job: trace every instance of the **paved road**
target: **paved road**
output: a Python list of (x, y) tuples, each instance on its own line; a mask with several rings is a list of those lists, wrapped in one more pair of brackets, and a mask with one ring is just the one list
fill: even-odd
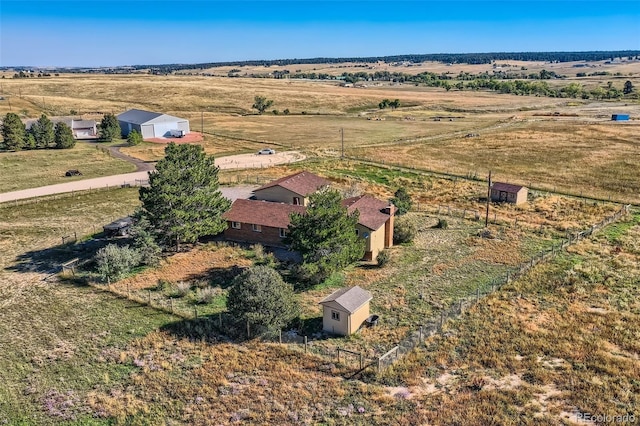
[[(148, 171), (140, 171), (131, 173), (81, 180), (58, 184), (0, 194), (0, 203), (49, 195), (100, 188), (120, 186), (124, 184), (136, 185), (136, 181), (146, 180), (148, 177)], [(280, 164), (290, 163), (303, 160), (305, 157), (300, 152), (291, 151), (268, 155), (245, 154), (216, 158), (216, 164), (222, 169), (243, 169), (267, 167)]]

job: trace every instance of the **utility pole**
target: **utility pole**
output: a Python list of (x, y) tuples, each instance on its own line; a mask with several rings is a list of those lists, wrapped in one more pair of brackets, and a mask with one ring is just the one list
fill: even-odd
[(341, 135), (341, 159), (344, 159), (344, 129), (342, 128), (340, 129)]
[(489, 207), (491, 195), (491, 171), (489, 171), (488, 183), (488, 187), (486, 205), (486, 207), (485, 228), (488, 227)]

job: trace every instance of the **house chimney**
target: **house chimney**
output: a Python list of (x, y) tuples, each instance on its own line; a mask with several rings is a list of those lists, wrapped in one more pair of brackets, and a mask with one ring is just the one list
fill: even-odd
[(388, 248), (393, 246), (394, 221), (395, 211), (395, 207), (392, 202), (389, 202), (389, 205), (382, 210), (382, 212), (390, 216), (385, 223), (385, 228), (384, 247)]

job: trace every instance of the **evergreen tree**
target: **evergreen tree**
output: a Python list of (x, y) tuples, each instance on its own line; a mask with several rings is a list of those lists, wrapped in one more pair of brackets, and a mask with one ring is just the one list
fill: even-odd
[(398, 209), (397, 215), (402, 215), (406, 213), (411, 209), (412, 205), (412, 200), (410, 196), (404, 188), (399, 188), (395, 193), (391, 201)]
[(301, 253), (303, 261), (303, 274), (312, 282), (319, 282), (327, 278), (333, 273), (362, 258), (364, 254), (364, 240), (360, 239), (355, 232), (359, 217), (357, 210), (350, 214), (342, 204), (342, 200), (339, 191), (328, 189), (311, 194), (309, 206), (304, 214), (295, 213), (291, 215), (291, 219), (285, 243), (289, 245), (291, 249)]
[(230, 206), (230, 201), (222, 196), (219, 190), (218, 169), (215, 165), (213, 156), (206, 156), (202, 146), (196, 145), (170, 143), (165, 150), (165, 157), (157, 163), (155, 171), (149, 173), (149, 187), (140, 187), (140, 198), (144, 215), (159, 235), (163, 242), (176, 245), (176, 250), (180, 251), (180, 242), (194, 242), (201, 236), (217, 234), (225, 229), (227, 223), (221, 216)]
[(143, 138), (141, 134), (137, 130), (133, 129), (129, 134), (127, 138), (127, 141), (128, 145), (133, 146), (139, 145), (143, 142)]
[(50, 119), (46, 115), (42, 114), (40, 118), (33, 124), (30, 130), (31, 134), (33, 134), (35, 141), (36, 148), (49, 148), (49, 146), (55, 142), (55, 135), (54, 126)]
[(16, 113), (7, 113), (3, 119), (2, 128), (2, 132), (5, 148), (9, 150), (19, 150), (23, 148), (25, 144), (26, 134), (25, 126)]
[(253, 336), (271, 332), (276, 332), (284, 327), (298, 315), (299, 311), (295, 298), (293, 287), (284, 281), (278, 272), (268, 266), (255, 266), (246, 270), (234, 279), (233, 284), (229, 291), (227, 299), (227, 308), (234, 318), (237, 318), (241, 325), (248, 324)]
[(110, 113), (104, 115), (102, 121), (101, 119), (99, 134), (100, 138), (105, 141), (111, 141), (121, 135), (121, 131), (119, 123), (116, 116)]
[(62, 122), (58, 122), (55, 127), (54, 138), (55, 144), (55, 148), (60, 149), (66, 149), (73, 148), (76, 142), (73, 136), (72, 130), (69, 126)]
[(631, 81), (629, 80), (627, 80), (624, 84), (623, 90), (623, 94), (628, 95), (626, 94), (630, 94), (634, 91), (634, 87)]

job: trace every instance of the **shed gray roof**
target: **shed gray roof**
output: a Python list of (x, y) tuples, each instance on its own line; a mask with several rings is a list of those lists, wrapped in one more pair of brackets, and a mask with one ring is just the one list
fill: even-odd
[(319, 303), (323, 304), (332, 302), (336, 303), (350, 313), (354, 313), (360, 307), (372, 299), (371, 293), (358, 286), (351, 287), (346, 287), (336, 291), (325, 298)]
[(121, 121), (139, 125), (144, 124), (151, 123), (155, 123), (175, 121), (189, 121), (185, 119), (173, 116), (166, 114), (136, 109), (132, 109), (119, 114), (116, 118)]

